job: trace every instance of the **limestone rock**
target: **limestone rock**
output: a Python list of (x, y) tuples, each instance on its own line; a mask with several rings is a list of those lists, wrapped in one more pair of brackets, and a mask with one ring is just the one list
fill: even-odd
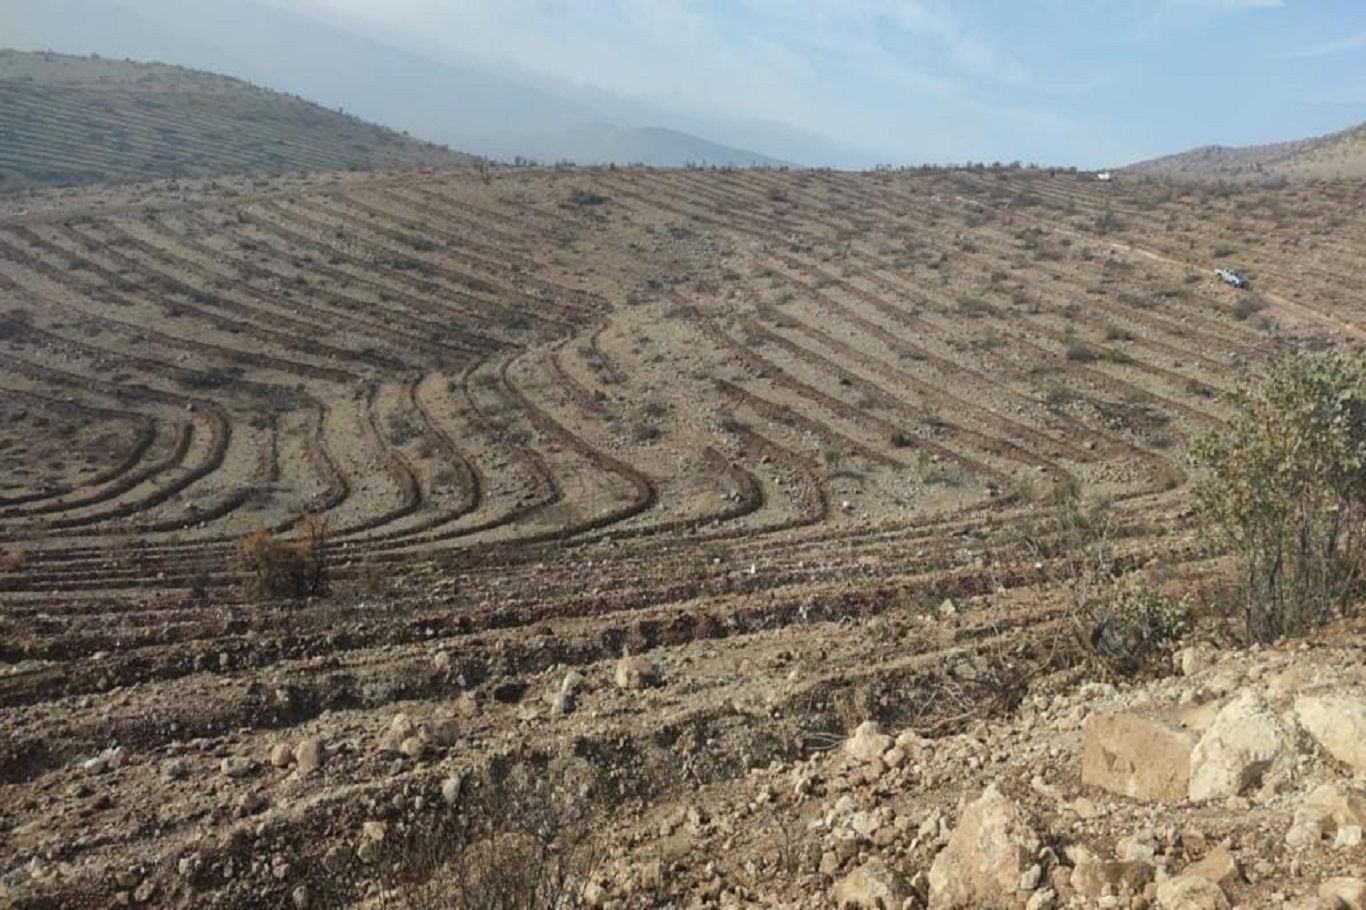
[(1366, 880), (1358, 877), (1339, 877), (1323, 882), (1318, 891), (1320, 907), (1324, 910), (1366, 910)]
[(841, 910), (856, 908), (860, 910), (898, 910), (911, 893), (908, 885), (894, 872), (879, 861), (871, 861), (850, 873), (833, 888), (831, 895), (835, 906)]
[(883, 733), (877, 722), (869, 720), (860, 724), (845, 744), (845, 751), (852, 757), (863, 762), (870, 762), (878, 759), (891, 748), (893, 741), (891, 737)]
[(1239, 874), (1238, 863), (1224, 846), (1217, 846), (1197, 862), (1187, 867), (1182, 874), (1186, 876), (1194, 876), (1204, 878), (1223, 888), (1237, 881)]
[(1157, 904), (1163, 910), (1227, 910), (1230, 906), (1228, 899), (1220, 887), (1207, 879), (1196, 876), (1182, 875), (1168, 879), (1157, 886)]
[(1299, 697), (1295, 704), (1295, 715), (1298, 722), (1327, 753), (1350, 767), (1357, 776), (1366, 776), (1366, 697), (1349, 695), (1315, 695)]
[(399, 713), (392, 720), (389, 727), (379, 736), (377, 746), (380, 752), (387, 753), (401, 754), (403, 743), (414, 736), (417, 731), (416, 725), (407, 714)]
[(223, 775), (233, 778), (243, 778), (254, 772), (257, 766), (256, 762), (248, 758), (242, 757), (229, 757), (221, 760), (220, 770)]
[(322, 744), (318, 737), (309, 737), (300, 741), (294, 749), (294, 756), (296, 764), (296, 773), (301, 777), (309, 776), (320, 768), (323, 760)]
[(1261, 778), (1281, 756), (1290, 753), (1291, 747), (1285, 730), (1260, 697), (1253, 693), (1246, 693), (1222, 708), (1191, 753), (1189, 796), (1194, 802), (1236, 796), (1257, 785)]
[(287, 743), (278, 743), (272, 749), (270, 755), (270, 761), (271, 765), (277, 768), (284, 768), (289, 766), (294, 759), (293, 748)]
[(1083, 729), (1082, 783), (1144, 802), (1181, 803), (1187, 798), (1191, 775), (1191, 753), (1196, 741), (1192, 735), (1161, 723), (1132, 715), (1096, 715), (1088, 717)]
[(1066, 849), (1067, 856), (1073, 865), (1069, 884), (1077, 893), (1090, 898), (1100, 897), (1101, 893), (1127, 891), (1132, 894), (1141, 892), (1143, 888), (1153, 877), (1153, 868), (1147, 864), (1136, 860), (1104, 860), (1082, 845), (1076, 845)]
[(1040, 847), (1039, 838), (1020, 809), (991, 784), (979, 799), (967, 806), (957, 827), (944, 850), (936, 857), (929, 874), (929, 903), (932, 910), (1012, 905), (1025, 896), (1018, 893), (1020, 878), (1034, 863)]
[(1286, 841), (1289, 846), (1301, 849), (1318, 845), (1325, 837), (1336, 839), (1341, 832), (1366, 826), (1366, 800), (1353, 793), (1348, 793), (1331, 784), (1323, 784), (1310, 793), (1303, 804), (1296, 810), (1292, 826), (1287, 834)]

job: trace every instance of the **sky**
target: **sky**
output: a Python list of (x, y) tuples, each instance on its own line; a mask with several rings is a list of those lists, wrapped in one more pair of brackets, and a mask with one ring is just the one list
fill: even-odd
[(1048, 163), (1120, 163), (1206, 144), (1252, 144), (1331, 132), (1366, 119), (1366, 3), (1361, 0), (782, 0), (274, 0), (277, 4), (355, 17), (428, 51), (555, 83), (613, 92), (694, 115), (777, 121), (822, 135), (890, 163), (1015, 159)]

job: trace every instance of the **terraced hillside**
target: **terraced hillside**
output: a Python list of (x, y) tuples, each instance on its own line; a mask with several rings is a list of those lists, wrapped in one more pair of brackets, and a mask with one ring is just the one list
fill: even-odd
[[(0, 643), (6, 735), (0, 750), (0, 871), (26, 906), (96, 906), (143, 889), (169, 905), (250, 907), (340, 887), (326, 906), (359, 902), (386, 873), (364, 821), (419, 833), (450, 803), (477, 806), (461, 775), (520, 762), (579, 787), (586, 818), (596, 797), (632, 813), (816, 749), (868, 715), (939, 736), (1013, 707), (1027, 674), (1066, 665), (1065, 553), (1050, 516), (1073, 497), (1111, 502), (1115, 566), (1156, 566), (1194, 583), (1209, 570), (1189, 518), (1187, 441), (1230, 417), (1230, 391), (1266, 355), (1290, 344), (1358, 343), (1366, 332), (1366, 305), (1356, 288), (1366, 226), (1360, 184), (1210, 191), (1025, 171), (892, 173), (510, 170), (308, 177), (53, 193), (0, 205)], [(332, 597), (303, 604), (250, 602), (235, 562), (240, 540), (263, 525), (287, 539), (305, 514), (325, 521)], [(664, 684), (644, 692), (614, 689), (611, 668), (623, 649), (649, 653)], [(273, 745), (320, 743), (321, 769), (269, 765)], [(1233, 257), (1253, 275), (1253, 294), (1215, 283), (1211, 262)], [(583, 673), (580, 711), (550, 701), (568, 667)], [(944, 627), (922, 616), (948, 595), (966, 610)]]
[(235, 79), (172, 66), (0, 49), (0, 192), (35, 186), (241, 173), (446, 166), (470, 161), (467, 157), (288, 95), (272, 92)]
[(1207, 146), (1135, 164), (1122, 169), (1122, 173), (1167, 180), (1196, 181), (1244, 181), (1361, 179), (1366, 176), (1366, 124), (1359, 124), (1336, 133), (1288, 142), (1242, 147)]

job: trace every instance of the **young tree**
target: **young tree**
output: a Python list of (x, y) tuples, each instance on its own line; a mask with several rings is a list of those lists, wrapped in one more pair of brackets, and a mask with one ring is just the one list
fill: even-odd
[(1230, 549), (1237, 561), (1247, 636), (1259, 640), (1305, 632), (1345, 608), (1361, 579), (1362, 546), (1366, 539), (1366, 359), (1336, 351), (1293, 355), (1280, 362), (1259, 386), (1241, 394), (1241, 411), (1224, 432), (1211, 433), (1196, 444), (1192, 456), (1210, 472), (1197, 488), (1198, 503), (1217, 538)]

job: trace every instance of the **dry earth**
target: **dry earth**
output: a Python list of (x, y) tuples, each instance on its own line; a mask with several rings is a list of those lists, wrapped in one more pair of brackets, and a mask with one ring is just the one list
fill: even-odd
[[(1054, 521), (1060, 491), (1108, 502), (1115, 569), (1142, 567), (1170, 592), (1210, 604), (1222, 567), (1205, 556), (1189, 512), (1187, 442), (1232, 414), (1231, 391), (1268, 355), (1286, 347), (1360, 340), (1363, 186), (1353, 183), (1214, 191), (1026, 172), (452, 171), (167, 183), (0, 198), (0, 711), (0, 896), (18, 906), (346, 906), (389, 901), (398, 845), (490, 801), (472, 781), (516, 767), (574, 796), (581, 825), (601, 835), (591, 897), (600, 905), (831, 905), (834, 887), (871, 858), (891, 865), (913, 902), (930, 895), (934, 854), (993, 780), (1038, 840), (1039, 882), (1002, 902), (1068, 900), (1076, 843), (1103, 855), (1122, 837), (1143, 837), (1152, 882), (1226, 841), (1243, 877), (1224, 892), (1248, 906), (1300, 899), (1362, 859), (1360, 846), (1276, 848), (1313, 783), (1352, 787), (1303, 733), (1277, 753), (1296, 757), (1289, 777), (1250, 775), (1240, 796), (1149, 810), (1083, 783), (1080, 752), (1089, 715), (1221, 703), (1297, 665), (1304, 685), (1259, 694), (1287, 731), (1299, 729), (1294, 699), (1328, 683), (1329, 656), (1360, 676), (1357, 630), (1326, 643), (1212, 656), (1186, 678), (1115, 690), (1086, 684), (1069, 577), (1077, 565)], [(302, 604), (247, 602), (233, 561), (240, 538), (263, 524), (285, 535), (306, 512), (327, 518), (332, 596)], [(908, 737), (902, 752), (849, 768), (840, 744), (865, 719)], [(1212, 280), (1213, 260), (1235, 260), (1253, 275), (1256, 291), (1240, 294)], [(1135, 906), (1116, 886), (1087, 900)], [(1207, 684), (1220, 667), (1237, 668), (1236, 683)]]

